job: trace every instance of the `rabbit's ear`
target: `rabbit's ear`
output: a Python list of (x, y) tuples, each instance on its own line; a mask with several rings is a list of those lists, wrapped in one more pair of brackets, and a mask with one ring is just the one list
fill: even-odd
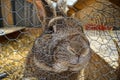
[(58, 17), (56, 17), (50, 20), (47, 26), (48, 30), (50, 30), (54, 32), (58, 32), (56, 31), (59, 30), (60, 27), (63, 27), (59, 25), (63, 24), (61, 23), (65, 21), (65, 18), (61, 16)]
[(57, 30), (55, 25), (51, 26), (47, 29), (45, 31), (46, 34), (56, 33)]

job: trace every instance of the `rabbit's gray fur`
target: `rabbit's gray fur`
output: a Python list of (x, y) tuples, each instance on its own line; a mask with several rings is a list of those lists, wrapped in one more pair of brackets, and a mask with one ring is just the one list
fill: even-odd
[[(47, 32), (50, 34), (44, 33), (39, 37), (35, 40), (34, 44), (31, 51), (30, 52), (27, 57), (26, 62), (24, 76), (25, 78), (34, 77), (38, 79), (39, 80), (78, 80), (80, 70), (82, 70), (88, 63), (91, 56), (90, 50), (90, 46), (88, 40), (83, 33), (81, 29), (81, 26), (78, 21), (77, 23), (76, 20), (72, 18), (65, 18), (61, 17), (61, 18), (52, 19), (48, 25), (48, 29), (44, 32)], [(54, 26), (56, 30), (54, 32), (53, 26)], [(49, 31), (53, 32), (51, 33), (49, 33)], [(29, 79), (27, 80), (31, 80), (33, 79)]]

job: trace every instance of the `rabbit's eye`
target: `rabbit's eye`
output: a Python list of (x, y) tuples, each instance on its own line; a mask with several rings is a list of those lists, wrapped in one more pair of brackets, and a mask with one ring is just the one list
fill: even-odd
[(47, 34), (52, 34), (54, 31), (53, 27), (51, 26), (44, 32)]
[(53, 26), (50, 26), (49, 29), (51, 31), (53, 31)]

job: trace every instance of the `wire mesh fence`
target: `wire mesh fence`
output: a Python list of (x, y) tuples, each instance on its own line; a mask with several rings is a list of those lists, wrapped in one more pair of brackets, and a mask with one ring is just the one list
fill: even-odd
[(7, 80), (119, 80), (120, 70), (120, 8), (118, 5), (114, 4), (108, 0), (75, 0), (75, 2), (68, 0), (0, 0), (0, 79)]

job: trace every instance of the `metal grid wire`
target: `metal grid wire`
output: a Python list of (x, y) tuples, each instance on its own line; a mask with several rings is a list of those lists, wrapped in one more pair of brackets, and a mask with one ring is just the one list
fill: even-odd
[(120, 26), (120, 7), (119, 7), (112, 3), (108, 0), (91, 0), (92, 1), (91, 5), (89, 0), (77, 0), (82, 6), (86, 6), (80, 10), (78, 10), (72, 5), (73, 12), (69, 18), (67, 15), (68, 6), (68, 1), (69, 1), (70, 5), (74, 3), (73, 1), (65, 0), (7, 0), (0, 0), (0, 58), (0, 79), (7, 80), (119, 80), (120, 70), (119, 72), (120, 66)]

